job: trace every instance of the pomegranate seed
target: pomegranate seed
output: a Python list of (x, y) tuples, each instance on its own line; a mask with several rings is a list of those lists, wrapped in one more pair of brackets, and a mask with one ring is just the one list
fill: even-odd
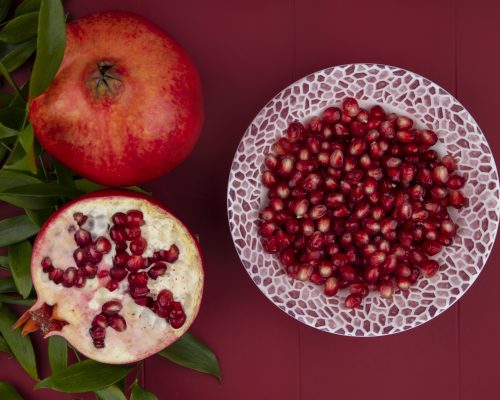
[(144, 238), (140, 237), (138, 238), (133, 240), (130, 244), (130, 250), (132, 254), (137, 255), (142, 255), (146, 249), (147, 245), (147, 241)]
[(398, 265), (395, 272), (400, 277), (406, 277), (404, 278), (410, 277), (412, 272), (409, 266), (405, 263), (402, 263)]
[(446, 191), (448, 190), (442, 187), (432, 187), (430, 192), (431, 192), (432, 197), (436, 199), (441, 199), (445, 198), (448, 192)]
[(164, 289), (158, 293), (156, 301), (160, 307), (165, 308), (169, 307), (173, 301), (174, 301), (172, 292), (166, 289)]
[(353, 98), (346, 98), (343, 103), (342, 105), (343, 111), (346, 115), (350, 117), (354, 117), (359, 113), (360, 109), (357, 101)]
[(432, 131), (428, 130), (423, 130), (418, 132), (418, 141), (423, 144), (424, 144), (430, 147), (437, 143), (438, 138), (436, 134)]
[(448, 188), (453, 190), (457, 190), (463, 187), (465, 183), (465, 179), (463, 177), (456, 175), (451, 175), (448, 180), (447, 185)]
[(109, 270), (109, 274), (113, 280), (117, 281), (118, 282), (122, 281), (128, 275), (128, 271), (124, 268), (122, 267), (114, 266)]
[(358, 231), (354, 233), (354, 238), (358, 246), (359, 245), (360, 246), (368, 244), (370, 242), (370, 238), (369, 234), (365, 231)]
[(285, 232), (278, 230), (275, 236), (276, 242), (278, 249), (282, 249), (287, 247), (290, 246), (291, 242), (291, 239)]
[(146, 286), (148, 282), (148, 274), (145, 272), (133, 272), (135, 273), (130, 273), (128, 276), (129, 283), (134, 286), (143, 287), (141, 286)]
[(349, 294), (351, 295), (347, 296), (344, 303), (347, 308), (356, 308), (360, 306), (362, 301), (362, 297), (360, 295), (356, 294)]
[(274, 155), (272, 154), (268, 154), (270, 155), (267, 155), (264, 162), (266, 167), (270, 170), (275, 170), (278, 166), (279, 162), (278, 158)]
[(404, 163), (402, 167), (401, 174), (401, 179), (403, 184), (408, 184), (412, 182), (415, 177), (416, 173), (416, 167), (413, 165), (408, 163)]
[(317, 228), (319, 232), (323, 233), (327, 233), (330, 229), (331, 224), (330, 219), (329, 217), (324, 216), (320, 218), (319, 218), (317, 222)]
[(309, 264), (302, 264), (298, 267), (297, 278), (298, 279), (302, 281), (308, 281), (313, 272), (313, 267)]
[(116, 243), (120, 243), (125, 241), (126, 239), (125, 231), (122, 227), (118, 226), (112, 226), (109, 232), (112, 241)]
[(449, 178), (449, 174), (448, 170), (445, 166), (441, 165), (442, 166), (436, 166), (433, 171), (432, 176), (434, 181), (438, 184), (446, 184)]
[(146, 286), (131, 286), (129, 289), (129, 290), (131, 297), (135, 299), (136, 298), (144, 297), (148, 295), (150, 291), (148, 287)]
[(95, 316), (92, 322), (92, 326), (95, 327), (106, 328), (108, 325), (106, 316), (102, 314), (98, 314), (100, 315)]
[(114, 315), (108, 318), (108, 326), (115, 330), (119, 332), (126, 330), (127, 326), (125, 319), (122, 316), (118, 315)]
[(450, 236), (454, 236), (454, 235), (456, 231), (456, 227), (454, 223), (452, 221), (448, 220), (444, 220), (441, 222), (441, 226), (440, 229), (442, 234), (449, 237)]
[(368, 216), (370, 212), (370, 205), (366, 202), (362, 202), (358, 203), (358, 204), (355, 208), (353, 213), (354, 217), (361, 220)]
[(356, 273), (354, 269), (349, 265), (342, 265), (344, 266), (340, 267), (340, 274), (343, 279), (350, 282), (354, 281), (354, 280), (356, 277)]
[(53, 267), (51, 259), (48, 257), (44, 257), (46, 258), (43, 258), (41, 263), (42, 269), (43, 271), (47, 273), (51, 271), (54, 267)]
[(127, 270), (132, 271), (136, 271), (146, 266), (146, 259), (138, 255), (133, 255), (128, 258), (128, 260), (126, 266)]
[(173, 263), (177, 261), (179, 257), (180, 252), (178, 247), (174, 244), (172, 244), (168, 250), (161, 250), (160, 252), (160, 256), (162, 260), (167, 262), (169, 263)]
[(299, 200), (295, 203), (294, 212), (297, 217), (300, 218), (304, 216), (308, 210), (309, 204), (308, 200), (304, 199), (300, 199), (302, 200)]
[(118, 282), (114, 280), (110, 280), (107, 284), (106, 287), (108, 290), (112, 292), (118, 288), (119, 284)]
[(381, 283), (380, 283), (378, 287), (379, 292), (381, 297), (387, 299), (392, 298), (393, 292), (393, 285), (391, 281), (385, 281)]
[(93, 264), (94, 263), (86, 262), (81, 268), (81, 269), (86, 277), (90, 278), (94, 278), (97, 275), (98, 269), (97, 265)]
[(394, 231), (397, 227), (398, 226), (398, 222), (394, 219), (383, 219), (380, 224), (381, 228), (381, 232), (383, 235), (387, 235), (390, 231)]
[(341, 168), (343, 165), (344, 161), (344, 157), (343, 153), (341, 149), (335, 149), (332, 153), (329, 160), (330, 164), (333, 168)]
[(412, 125), (413, 127), (413, 122), (410, 118), (403, 116), (401, 116), (396, 119), (396, 123), (397, 127), (401, 130), (406, 130), (411, 129)]
[(349, 290), (351, 294), (356, 294), (362, 296), (360, 297), (365, 297), (368, 295), (369, 291), (368, 286), (364, 284), (354, 283), (356, 284), (352, 284), (349, 286)]
[(262, 176), (262, 181), (263, 185), (269, 188), (273, 187), (276, 183), (276, 179), (274, 175), (271, 171), (265, 171)]
[(262, 219), (266, 221), (272, 221), (274, 218), (275, 213), (274, 212), (271, 208), (267, 207), (262, 211), (260, 216), (261, 218)]
[(340, 123), (335, 123), (333, 129), (334, 127), (334, 132), (336, 137), (340, 138), (348, 136), (349, 134), (345, 126)]
[(312, 173), (314, 174), (309, 174), (304, 180), (302, 183), (302, 188), (307, 191), (310, 192), (317, 189), (322, 183), (322, 178), (317, 174)]
[(127, 216), (125, 213), (121, 212), (116, 212), (112, 217), (113, 224), (119, 226), (125, 226), (127, 223)]
[(396, 279), (396, 283), (399, 289), (402, 290), (407, 290), (410, 288), (411, 284), (411, 282), (409, 278), (405, 277), (397, 277)]
[(308, 242), (308, 247), (312, 250), (316, 250), (320, 249), (323, 245), (324, 243), (323, 234), (320, 232), (314, 232), (310, 237), (310, 238)]
[(276, 225), (272, 222), (266, 222), (262, 224), (260, 231), (261, 235), (265, 237), (269, 237), (272, 236), (276, 229)]
[(89, 231), (82, 229), (80, 229), (76, 231), (74, 236), (76, 244), (79, 246), (83, 247), (91, 243), (92, 242), (92, 238), (90, 232), (87, 232)]
[(380, 251), (376, 252), (371, 256), (369, 260), (369, 264), (372, 266), (379, 266), (381, 265), (385, 262), (386, 258), (386, 254), (383, 252)]
[(383, 273), (385, 274), (389, 274), (395, 271), (397, 267), (397, 259), (396, 255), (389, 255), (381, 267)]
[(134, 302), (139, 305), (145, 307), (151, 308), (153, 304), (153, 301), (151, 297), (142, 297), (140, 298), (134, 299)]
[(314, 272), (311, 276), (309, 280), (313, 283), (317, 285), (319, 285), (323, 284), (326, 280), (326, 279), (322, 277), (319, 273)]
[(121, 310), (122, 308), (122, 304), (118, 301), (112, 300), (103, 304), (101, 309), (103, 314), (107, 316), (110, 316), (118, 314)]
[(288, 127), (286, 132), (290, 141), (292, 143), (303, 139), (305, 135), (305, 128), (300, 122), (296, 121), (293, 121)]
[(63, 271), (62, 279), (61, 282), (63, 286), (68, 288), (73, 286), (76, 280), (77, 276), (77, 269), (74, 267), (70, 267)]
[(455, 169), (455, 162), (452, 156), (446, 155), (441, 160), (442, 163), (446, 168), (449, 172), (453, 172)]
[(73, 216), (74, 220), (76, 221), (78, 226), (82, 226), (87, 220), (89, 218), (82, 213), (80, 212), (76, 212), (78, 213), (74, 213)]
[(440, 252), (442, 247), (440, 243), (434, 240), (428, 240), (423, 243), (422, 248), (425, 253), (430, 256), (433, 256)]
[(312, 172), (315, 168), (315, 164), (310, 160), (303, 160), (296, 162), (296, 167), (297, 171), (302, 172)]
[(345, 217), (349, 215), (349, 209), (345, 206), (338, 206), (340, 207), (336, 207), (333, 211), (332, 209), (332, 216), (336, 218), (341, 218)]
[(279, 174), (283, 176), (287, 176), (292, 172), (295, 165), (295, 161), (293, 157), (291, 156), (286, 156), (281, 159), (281, 162), (277, 170)]
[(323, 111), (322, 116), (323, 121), (329, 124), (332, 124), (340, 120), (341, 115), (341, 111), (339, 108), (335, 107), (329, 107)]
[(400, 158), (394, 157), (390, 157), (386, 159), (385, 158), (384, 165), (388, 168), (395, 168), (399, 167), (402, 163), (402, 161)]
[(150, 278), (155, 280), (160, 276), (164, 275), (167, 270), (167, 264), (163, 262), (159, 261), (152, 264), (151, 268), (148, 270), (148, 274)]
[(460, 191), (450, 190), (448, 196), (450, 206), (451, 206), (458, 209), (462, 208), (466, 203), (465, 197), (463, 195)]
[(95, 340), (104, 339), (106, 335), (106, 332), (104, 328), (99, 326), (93, 326), (89, 331), (91, 337)]
[[(380, 270), (377, 266), (371, 265), (373, 266), (368, 267), (365, 272), (364, 275), (365, 281), (372, 283), (374, 283), (379, 279), (380, 275)], [(384, 256), (385, 258), (385, 253)]]
[(420, 266), (420, 270), (423, 276), (428, 278), (434, 276), (437, 272), (439, 269), (439, 264), (434, 260), (425, 260)]
[(100, 237), (96, 240), (95, 244), (95, 248), (98, 252), (103, 253), (108, 253), (111, 249), (111, 244), (108, 239), (107, 239), (104, 237)]
[(324, 287), (324, 292), (326, 296), (335, 296), (337, 293), (339, 289), (339, 284), (337, 279), (333, 277), (330, 277), (326, 279)]
[(318, 117), (314, 117), (310, 119), (309, 124), (309, 129), (314, 132), (318, 132), (322, 130), (322, 126), (323, 126), (320, 118)]
[(415, 131), (405, 130), (400, 130), (396, 132), (395, 138), (399, 141), (403, 143), (410, 143), (414, 141), (416, 137)]
[(350, 155), (355, 156), (359, 156), (365, 153), (366, 149), (366, 141), (363, 139), (354, 139), (351, 143), (348, 150)]

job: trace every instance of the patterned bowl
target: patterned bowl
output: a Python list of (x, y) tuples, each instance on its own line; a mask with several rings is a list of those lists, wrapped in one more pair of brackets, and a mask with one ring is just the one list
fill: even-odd
[[(454, 304), (468, 289), (476, 279), (484, 266), (494, 243), (498, 225), (500, 208), (498, 175), (493, 156), (483, 133), (468, 111), (449, 93), (429, 80), (404, 69), (379, 64), (351, 64), (326, 69), (304, 77), (280, 92), (259, 112), (245, 133), (237, 149), (230, 172), (228, 190), (228, 216), (233, 240), (241, 261), (254, 283), (275, 305), (300, 322), (327, 332), (349, 336), (366, 337), (393, 334), (413, 328), (434, 318)], [(357, 310), (347, 309), (343, 304), (346, 293), (340, 292), (336, 297), (325, 297), (322, 288), (311, 283), (291, 279), (277, 258), (263, 250), (256, 222), (268, 191), (261, 183), (260, 177), (264, 169), (264, 156), (270, 152), (272, 144), (283, 135), (289, 123), (294, 120), (305, 121), (328, 106), (339, 105), (345, 97), (355, 97), (364, 109), (378, 103), (389, 111), (409, 116), (414, 119), (417, 128), (425, 127), (437, 132), (439, 139), (436, 149), (440, 154), (448, 153), (458, 160), (458, 171), (468, 179), (463, 191), (469, 201), (468, 206), (459, 211), (453, 210), (450, 214), (459, 228), (453, 246), (445, 247), (436, 258), (443, 268), (431, 279), (422, 278), (408, 291), (397, 291), (391, 299), (383, 299), (376, 293), (371, 293)]]

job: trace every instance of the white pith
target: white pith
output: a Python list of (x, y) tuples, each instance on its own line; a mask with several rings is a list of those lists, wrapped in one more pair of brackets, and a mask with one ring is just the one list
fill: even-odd
[[(57, 304), (57, 318), (69, 322), (60, 333), (82, 353), (98, 361), (110, 363), (126, 363), (144, 358), (159, 351), (185, 332), (191, 324), (199, 308), (203, 283), (203, 274), (200, 255), (194, 240), (185, 227), (174, 217), (161, 208), (143, 199), (119, 196), (85, 199), (61, 211), (56, 220), (51, 221), (38, 237), (32, 256), (32, 278), (39, 297), (36, 307), (44, 303), (51, 305)], [(143, 257), (151, 256), (157, 250), (168, 249), (173, 243), (180, 249), (179, 258), (175, 263), (169, 264), (165, 275), (148, 283), (153, 299), (162, 289), (169, 289), (173, 294), (175, 300), (181, 302), (186, 316), (186, 321), (180, 329), (173, 329), (164, 319), (159, 317), (147, 308), (137, 305), (127, 292), (129, 284), (127, 279), (123, 280), (117, 290), (111, 292), (104, 287), (110, 278), (88, 280), (83, 288), (66, 288), (51, 282), (41, 268), (41, 260), (46, 256), (50, 257), (54, 266), (64, 269), (70, 266), (76, 266), (73, 257), (73, 252), (77, 247), (74, 241), (74, 232), (67, 231), (70, 226), (79, 229), (72, 215), (78, 211), (90, 217), (82, 227), (91, 232), (94, 240), (101, 235), (109, 239), (108, 228), (113, 214), (120, 211), (125, 213), (132, 209), (142, 210), (146, 224), (141, 227), (141, 235), (149, 243)], [(93, 318), (101, 311), (102, 304), (115, 299), (123, 303), (123, 308), (120, 312), (127, 322), (127, 329), (123, 332), (117, 332), (108, 327), (106, 331), (105, 349), (96, 349), (90, 336), (89, 331)], [(114, 242), (112, 248), (99, 264), (99, 271), (112, 268), (112, 260), (115, 253)]]

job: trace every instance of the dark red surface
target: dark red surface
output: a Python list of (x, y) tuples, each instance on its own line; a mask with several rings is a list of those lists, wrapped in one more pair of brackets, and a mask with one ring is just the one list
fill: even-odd
[[(94, 11), (115, 8), (138, 12), (160, 25), (189, 51), (201, 74), (205, 92), (206, 122), (200, 142), (187, 162), (172, 173), (148, 186), (156, 196), (174, 210), (200, 237), (206, 260), (206, 290), (201, 312), (192, 330), (215, 350), (219, 357), (224, 377), (222, 384), (210, 377), (183, 369), (158, 358), (149, 359), (146, 364), (145, 385), (162, 399), (202, 399), (206, 400), (261, 399), (289, 400), (336, 399), (440, 399), (463, 400), (499, 398), (498, 379), (500, 368), (500, 320), (498, 293), (500, 251), (496, 246), (484, 271), (474, 286), (458, 304), (432, 322), (406, 333), (377, 339), (354, 339), (330, 335), (299, 324), (281, 312), (264, 297), (248, 278), (233, 248), (226, 220), (226, 184), (232, 156), (243, 133), (255, 114), (278, 91), (303, 75), (329, 66), (353, 62), (377, 62), (401, 66), (428, 77), (456, 95), (476, 118), (485, 133), (496, 156), (500, 156), (500, 138), (497, 134), (500, 84), (500, 56), (498, 50), (500, 3), (494, 1), (428, 0), (405, 2), (393, 0), (334, 1), (330, 0), (177, 1), (67, 0), (66, 5), (74, 17)], [(0, 380), (8, 380), (20, 386), (27, 400), (70, 399), (76, 397), (45, 391), (31, 393), (32, 383), (14, 361), (0, 355)]]

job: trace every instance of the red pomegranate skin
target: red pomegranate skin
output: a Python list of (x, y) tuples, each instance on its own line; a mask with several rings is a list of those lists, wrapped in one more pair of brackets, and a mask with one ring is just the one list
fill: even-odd
[[(204, 119), (202, 93), (199, 75), (185, 52), (179, 45), (156, 26), (140, 16), (118, 11), (95, 13), (69, 23), (67, 29), (67, 42), (63, 60), (56, 76), (47, 90), (31, 102), (29, 117), (38, 140), (51, 155), (84, 177), (106, 186), (124, 186), (140, 184), (157, 178), (181, 163), (191, 152), (199, 136)], [(106, 79), (114, 90), (109, 90), (102, 81), (97, 90), (96, 77), (103, 76), (97, 65), (113, 66), (106, 72), (115, 79)]]

